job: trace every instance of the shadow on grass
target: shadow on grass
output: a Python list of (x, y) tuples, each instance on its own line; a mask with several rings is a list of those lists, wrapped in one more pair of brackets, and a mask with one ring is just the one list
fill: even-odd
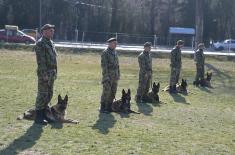
[[(205, 65), (208, 69), (210, 71), (211, 70), (215, 73), (217, 74), (218, 78), (219, 78), (221, 83), (222, 83), (225, 88), (226, 86), (226, 82), (224, 81), (229, 80), (229, 83), (231, 83), (231, 81), (232, 77), (230, 75), (223, 72), (219, 70), (219, 69), (212, 65), (207, 63), (205, 63)], [(212, 78), (213, 80), (213, 75)]]
[(175, 94), (169, 93), (169, 95), (173, 98), (174, 102), (181, 103), (189, 105), (191, 103), (187, 103), (185, 99), (185, 97), (183, 97), (183, 96), (179, 94)]
[(51, 125), (51, 129), (62, 129), (63, 127), (63, 123), (55, 122), (57, 123), (53, 123), (49, 124)]
[(151, 116), (151, 114), (153, 111), (153, 107), (146, 103), (137, 103), (138, 108), (138, 112), (142, 113), (147, 116)]
[(208, 93), (212, 93), (211, 90), (206, 87), (198, 87), (200, 90)]
[(0, 151), (0, 155), (14, 155), (18, 154), (18, 153), (23, 151), (32, 147), (36, 144), (36, 141), (40, 138), (41, 134), (43, 131), (43, 127), (42, 125), (32, 124), (32, 126), (31, 127), (27, 129), (26, 133), (20, 137), (16, 139), (4, 149)]
[(113, 127), (116, 122), (116, 121), (113, 115), (111, 114), (99, 113), (99, 118), (96, 122), (92, 127), (92, 129), (98, 129), (100, 133), (104, 134), (108, 134), (109, 133), (109, 129)]

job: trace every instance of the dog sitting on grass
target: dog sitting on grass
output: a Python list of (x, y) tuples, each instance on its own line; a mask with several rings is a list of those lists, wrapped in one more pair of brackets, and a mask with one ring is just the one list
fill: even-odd
[(200, 85), (202, 87), (207, 87), (212, 88), (211, 84), (210, 80), (211, 82), (212, 77), (212, 73), (207, 72), (206, 74), (206, 78), (204, 79), (200, 79), (199, 81), (195, 81), (194, 80), (193, 85), (198, 86)]
[(120, 100), (117, 100), (112, 103), (112, 110), (113, 112), (122, 113), (134, 113), (138, 114), (140, 113), (131, 110), (131, 103), (130, 105), (131, 97), (131, 92), (129, 88), (127, 92), (125, 92), (124, 88), (122, 91), (122, 96)]
[(152, 90), (151, 91), (147, 93), (147, 95), (143, 97), (143, 101), (145, 102), (152, 103), (160, 103), (159, 97), (158, 93), (160, 88), (160, 83), (156, 84), (154, 81), (152, 88)]
[[(176, 91), (179, 93), (187, 93), (187, 85), (188, 87), (187, 80), (186, 79), (182, 79), (181, 83), (177, 83), (176, 86)], [(163, 91), (169, 91), (170, 87), (169, 85), (162, 90)]]
[[(58, 100), (57, 104), (51, 107), (47, 107), (46, 112), (46, 116), (52, 120), (53, 122), (64, 123), (68, 123), (77, 124), (80, 122), (75, 120), (70, 119), (66, 119), (65, 116), (65, 112), (67, 108), (68, 102), (68, 98), (67, 94), (63, 100), (59, 94), (58, 96)], [(36, 112), (35, 109), (30, 109), (26, 111), (16, 119), (20, 120), (25, 119), (30, 120), (34, 120), (36, 116)]]

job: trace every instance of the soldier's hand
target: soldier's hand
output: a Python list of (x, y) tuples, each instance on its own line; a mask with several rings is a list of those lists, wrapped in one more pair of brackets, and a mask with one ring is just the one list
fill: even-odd
[(48, 81), (49, 77), (48, 79), (48, 75), (44, 75), (43, 78), (44, 81)]
[(144, 77), (146, 80), (148, 78), (148, 74), (146, 73)]

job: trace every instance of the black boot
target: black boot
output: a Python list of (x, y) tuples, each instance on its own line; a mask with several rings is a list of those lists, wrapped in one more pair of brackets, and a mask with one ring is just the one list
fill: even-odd
[(140, 95), (136, 95), (135, 98), (136, 103), (140, 103), (141, 101), (141, 96)]
[(112, 103), (108, 103), (106, 110), (109, 112), (112, 112)]
[(205, 79), (201, 79), (200, 82), (199, 82), (201, 87), (205, 87), (206, 85)]
[(141, 98), (141, 102), (143, 103), (147, 103), (148, 101), (148, 97), (145, 95), (144, 94)]
[(36, 116), (34, 122), (34, 123), (42, 125), (47, 125), (47, 123), (44, 119), (44, 109), (40, 109), (42, 110), (36, 110)]
[(196, 80), (193, 82), (193, 86), (194, 85), (198, 87), (200, 82), (198, 81), (200, 80)]
[(170, 86), (169, 93), (177, 93), (176, 86), (177, 85), (172, 85), (174, 86)]
[(105, 111), (105, 105), (106, 104), (102, 103), (101, 102), (99, 111), (102, 113), (106, 112)]

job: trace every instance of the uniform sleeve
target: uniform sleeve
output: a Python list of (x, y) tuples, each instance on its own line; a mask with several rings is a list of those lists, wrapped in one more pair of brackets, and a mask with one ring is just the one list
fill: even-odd
[(36, 58), (38, 66), (38, 71), (40, 75), (42, 75), (46, 74), (47, 68), (46, 63), (46, 59), (45, 54), (46, 56), (45, 51), (46, 53), (45, 48), (42, 48), (44, 47), (40, 45), (42, 44), (37, 44), (35, 48), (36, 56)]
[(121, 77), (120, 73), (119, 60), (118, 61), (118, 79), (120, 79), (120, 75)]
[(108, 68), (108, 61), (106, 55), (103, 53), (101, 56), (101, 65), (103, 78), (102, 82), (107, 81), (109, 81), (110, 80)]
[(152, 59), (150, 55), (147, 61), (146, 59), (146, 69), (148, 72), (152, 72)]
[(142, 56), (141, 54), (138, 58), (138, 59), (140, 70), (145, 71), (146, 69), (146, 65), (145, 61)]
[(197, 65), (201, 65), (202, 63), (202, 57), (200, 52), (196, 52), (196, 63)]
[(177, 66), (176, 65), (176, 63), (177, 59), (176, 61), (177, 55), (175, 48), (173, 51), (172, 49), (171, 56), (171, 67)]

